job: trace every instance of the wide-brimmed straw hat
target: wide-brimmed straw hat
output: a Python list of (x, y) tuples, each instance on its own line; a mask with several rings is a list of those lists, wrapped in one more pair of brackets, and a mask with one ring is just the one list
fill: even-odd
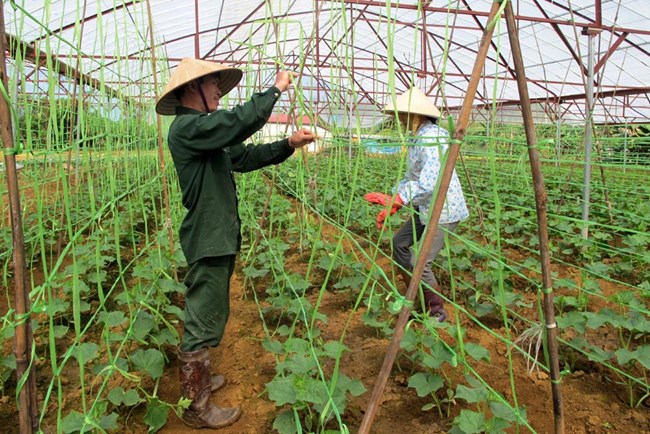
[(388, 102), (383, 111), (387, 114), (391, 115), (395, 115), (395, 113), (407, 113), (423, 115), (429, 117), (436, 118), (440, 118), (441, 114), (437, 107), (433, 103), (421, 90), (413, 86), (412, 88), (395, 98), (394, 102)]
[(175, 90), (196, 79), (213, 74), (218, 73), (220, 78), (219, 82), (219, 86), (222, 96), (226, 94), (236, 86), (241, 79), (243, 74), (240, 69), (214, 62), (191, 58), (183, 58), (172, 75), (156, 105), (156, 112), (162, 115), (175, 115), (175, 108), (181, 104), (174, 94)]

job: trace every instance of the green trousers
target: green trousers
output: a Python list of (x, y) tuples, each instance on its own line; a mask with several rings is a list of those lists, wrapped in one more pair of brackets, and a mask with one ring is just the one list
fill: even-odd
[(234, 271), (235, 255), (204, 258), (189, 265), (189, 269), (183, 283), (187, 286), (184, 313), (184, 332), (181, 344), (181, 351), (186, 352), (195, 351), (205, 347), (217, 347), (221, 341), (229, 315), (229, 305), (230, 279)]

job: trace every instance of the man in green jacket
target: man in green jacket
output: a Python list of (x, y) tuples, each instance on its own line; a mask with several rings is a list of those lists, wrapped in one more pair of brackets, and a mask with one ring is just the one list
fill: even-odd
[(196, 428), (221, 428), (237, 421), (241, 413), (240, 408), (220, 408), (210, 402), (210, 394), (222, 386), (225, 381), (222, 376), (211, 376), (208, 348), (219, 346), (229, 315), (229, 286), (241, 240), (241, 223), (238, 212), (238, 198), (233, 172), (247, 172), (285, 161), (297, 149), (314, 141), (315, 137), (309, 130), (301, 129), (286, 139), (267, 144), (257, 145), (242, 143), (265, 125), (280, 94), (288, 89), (294, 76), (292, 72), (282, 71), (277, 75), (275, 85), (230, 110), (218, 109), (220, 98), (236, 86), (242, 76), (242, 70), (211, 62), (186, 57), (179, 64), (156, 105), (156, 111), (162, 115), (176, 115), (169, 129), (168, 143), (178, 176), (182, 193), (182, 201), (187, 213), (180, 227), (180, 242), (188, 264), (188, 272), (184, 281), (186, 288), (184, 332), (179, 350), (181, 393), (192, 402), (183, 415), (184, 423)]

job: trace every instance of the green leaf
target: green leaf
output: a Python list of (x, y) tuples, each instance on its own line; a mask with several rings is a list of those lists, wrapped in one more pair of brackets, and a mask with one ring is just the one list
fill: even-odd
[[(502, 402), (490, 402), (489, 406), (494, 416), (509, 422), (515, 422), (517, 419), (517, 412), (510, 406)], [(526, 412), (526, 408), (519, 408), (519, 416), (520, 420), (525, 421), (527, 420)]]
[(289, 410), (281, 413), (277, 415), (273, 423), (273, 429), (277, 430), (279, 434), (297, 434), (298, 432), (297, 422), (295, 421), (294, 414), (294, 410)]
[(168, 328), (164, 328), (158, 333), (150, 335), (152, 340), (156, 345), (161, 346), (167, 344), (174, 346), (178, 345), (179, 341), (179, 338), (175, 330), (173, 331)]
[(329, 357), (333, 359), (339, 358), (343, 352), (349, 350), (346, 346), (342, 344), (338, 341), (329, 341), (323, 345), (324, 353)]
[(113, 388), (108, 395), (107, 398), (113, 405), (118, 406), (123, 402), (124, 392), (123, 388), (119, 386), (114, 388)]
[(289, 326), (282, 324), (284, 325), (282, 325), (276, 329), (276, 332), (279, 336), (286, 337), (292, 334), (292, 329), (288, 327)]
[[(102, 374), (103, 375), (114, 372), (115, 368), (128, 372), (129, 368), (128, 363), (126, 359), (119, 357), (121, 358), (114, 359), (112, 363), (99, 363), (95, 365), (92, 369), (93, 374), (98, 375)], [(105, 370), (103, 370), (109, 366), (112, 366)]]
[(283, 362), (277, 363), (276, 369), (285, 371), (296, 374), (307, 374), (317, 367), (317, 360), (309, 353), (303, 353), (299, 354), (296, 354), (288, 358)]
[(348, 391), (354, 396), (359, 396), (364, 393), (365, 393), (366, 389), (363, 383), (359, 380), (354, 380), (344, 374), (339, 373), (337, 387), (344, 391)]
[(151, 398), (147, 406), (147, 412), (144, 418), (144, 422), (149, 426), (148, 433), (154, 433), (156, 432), (165, 425), (168, 417), (169, 407), (164, 403), (160, 401), (156, 398)]
[(339, 289), (349, 288), (352, 289), (358, 289), (362, 287), (366, 279), (366, 277), (362, 275), (355, 276), (348, 276), (341, 279), (340, 281), (333, 285), (334, 288)]
[(327, 253), (322, 256), (321, 257), (318, 264), (318, 267), (326, 271), (333, 270), (337, 269), (339, 265), (336, 257), (333, 255)]
[(566, 278), (562, 279), (557, 279), (552, 282), (553, 286), (554, 289), (567, 288), (575, 288), (576, 286), (575, 280), (571, 278)]
[(303, 294), (310, 286), (310, 282), (305, 279), (303, 275), (297, 274), (291, 274), (287, 279), (287, 283), (292, 290), (299, 294)]
[(121, 311), (105, 312), (105, 311), (100, 313), (99, 318), (99, 322), (104, 323), (109, 327), (114, 327), (122, 325), (126, 320), (125, 313)]
[(142, 401), (136, 389), (131, 389), (126, 392), (119, 386), (113, 389), (112, 389), (108, 396), (108, 400), (115, 406), (119, 406), (123, 404), (127, 406), (132, 406)]
[[(88, 274), (88, 281), (95, 284), (100, 284), (106, 280), (107, 274), (105, 270), (95, 270), (89, 273)], [(86, 291), (81, 291), (84, 292)]]
[(461, 410), (461, 414), (454, 419), (454, 425), (458, 427), (463, 432), (467, 434), (478, 434), (484, 432), (485, 424), (485, 417), (483, 413), (479, 413), (468, 410)]
[(612, 353), (594, 345), (587, 344), (584, 348), (586, 351), (589, 359), (595, 361), (599, 363), (604, 363), (610, 360), (612, 356)]
[(453, 366), (457, 363), (455, 355), (444, 343), (440, 341), (436, 341), (429, 346), (430, 351), (432, 359), (425, 363), (428, 366), (434, 369), (436, 369), (442, 365), (442, 363), (446, 362)]
[(155, 324), (152, 315), (144, 311), (140, 311), (137, 316), (131, 327), (131, 331), (135, 339), (141, 341), (146, 337), (149, 332), (153, 329)]
[(87, 363), (93, 360), (97, 357), (99, 349), (98, 345), (94, 343), (82, 343), (77, 347), (76, 356), (79, 363)]
[(185, 285), (181, 282), (176, 282), (175, 280), (166, 278), (162, 278), (157, 281), (158, 285), (164, 293), (169, 293), (174, 292), (184, 294), (186, 290)]
[(415, 388), (418, 396), (422, 397), (427, 396), (435, 392), (444, 386), (444, 382), (443, 378), (439, 375), (435, 374), (425, 373), (420, 372), (415, 374), (410, 377), (408, 383), (408, 387)]
[(108, 431), (117, 429), (118, 425), (117, 427), (118, 414), (114, 412), (110, 413), (112, 414), (101, 416), (99, 420), (99, 426), (105, 430)]
[(79, 307), (80, 312), (88, 312), (92, 307), (92, 305), (86, 301), (85, 300), (81, 300)]
[(564, 329), (572, 327), (580, 334), (584, 334), (585, 330), (585, 326), (588, 320), (585, 318), (585, 314), (575, 311), (571, 311), (561, 316), (556, 317), (557, 324), (560, 329)]
[(164, 309), (165, 312), (173, 315), (177, 318), (182, 321), (184, 321), (185, 317), (184, 316), (184, 312), (180, 307), (173, 305), (167, 305)]
[[(302, 381), (294, 381), (294, 385), (297, 400), (315, 404), (318, 405), (322, 405), (326, 403), (328, 399), (328, 394), (327, 385), (318, 379), (310, 377), (301, 378)], [(298, 377), (293, 377), (297, 379)]]
[(486, 426), (486, 434), (505, 434), (507, 429), (510, 428), (510, 423), (507, 421), (498, 417), (495, 417), (487, 421)]
[(265, 276), (269, 273), (269, 269), (267, 268), (258, 269), (251, 265), (243, 269), (245, 277), (256, 278), (260, 278)]
[(10, 370), (14, 370), (16, 369), (16, 365), (15, 354), (11, 353), (5, 356), (4, 357), (1, 353), (0, 356), (0, 366), (4, 366)]
[(66, 335), (69, 329), (69, 327), (65, 325), (55, 325), (57, 326), (53, 326), (52, 330), (55, 338), (60, 338)]
[(490, 362), (490, 355), (487, 349), (482, 346), (478, 344), (471, 343), (467, 342), (469, 343), (465, 343), (465, 349), (467, 353), (477, 361), (484, 360), (487, 362)]
[(145, 351), (139, 349), (130, 355), (130, 359), (136, 369), (141, 372), (146, 372), (154, 379), (158, 378), (162, 375), (164, 366), (164, 358), (161, 352), (156, 349), (149, 349)]
[(469, 403), (478, 403), (486, 401), (488, 397), (488, 393), (485, 387), (470, 388), (461, 384), (459, 384), (456, 389), (456, 398), (463, 399)]
[(151, 267), (145, 264), (139, 264), (133, 267), (133, 271), (132, 274), (134, 277), (138, 277), (142, 279), (147, 280), (153, 281), (156, 276), (157, 278), (157, 271)]
[(285, 351), (284, 350), (282, 343), (276, 340), (272, 340), (267, 338), (262, 342), (262, 346), (265, 350), (275, 354), (281, 354)]
[(73, 410), (66, 416), (62, 419), (60, 429), (66, 434), (80, 432), (84, 424), (84, 415), (77, 411)]
[(50, 300), (41, 304), (35, 304), (33, 308), (34, 312), (41, 312), (53, 316), (60, 312), (66, 312), (70, 310), (70, 303), (59, 298), (51, 298)]
[(624, 365), (628, 364), (632, 360), (636, 360), (647, 369), (650, 369), (650, 345), (642, 345), (635, 350), (631, 351), (621, 348), (615, 352), (617, 358), (620, 365)]
[(276, 377), (269, 383), (267, 383), (267, 388), (269, 396), (269, 399), (275, 401), (277, 406), (281, 406), (285, 404), (294, 404), (296, 401), (296, 392), (293, 383), (293, 375), (286, 377)]
[(625, 317), (610, 309), (605, 308), (596, 313), (592, 313), (586, 312), (585, 316), (589, 319), (588, 326), (593, 328), (597, 328), (601, 326), (605, 323), (608, 323), (617, 328), (625, 321)]
[(285, 343), (285, 349), (287, 352), (300, 353), (305, 353), (311, 350), (310, 349), (309, 343), (307, 340), (299, 338), (289, 338)]
[(75, 279), (76, 286), (79, 292), (82, 293), (86, 293), (90, 292), (90, 289), (86, 282), (78, 278)]
[(388, 311), (393, 314), (397, 314), (400, 313), (403, 307), (404, 303), (402, 299), (399, 299), (392, 302), (388, 305)]
[(414, 351), (419, 340), (417, 334), (413, 329), (409, 327), (404, 333), (402, 339), (400, 343), (400, 347), (407, 352)]
[(487, 315), (491, 313), (495, 310), (495, 305), (490, 303), (480, 303), (475, 306), (475, 311), (477, 316), (481, 317)]
[(629, 330), (644, 333), (650, 333), (650, 321), (642, 313), (634, 311), (629, 311), (627, 319), (624, 320), (622, 326)]
[(598, 294), (602, 293), (602, 288), (601, 290), (600, 284), (597, 280), (588, 278), (583, 279), (583, 286), (586, 291), (592, 292)]
[(590, 264), (586, 264), (585, 268), (589, 271), (595, 275), (600, 276), (608, 276), (611, 267), (608, 265), (600, 261), (596, 262), (594, 262)]

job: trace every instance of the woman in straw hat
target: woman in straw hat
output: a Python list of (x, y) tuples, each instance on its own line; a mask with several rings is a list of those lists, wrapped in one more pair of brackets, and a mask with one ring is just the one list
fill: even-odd
[(184, 423), (196, 428), (218, 428), (227, 426), (237, 421), (241, 413), (239, 408), (220, 408), (210, 402), (210, 394), (225, 384), (223, 376), (211, 376), (208, 347), (217, 347), (221, 341), (229, 314), (229, 286), (241, 240), (236, 187), (232, 171), (247, 172), (285, 161), (295, 150), (314, 141), (315, 136), (307, 130), (301, 129), (286, 139), (263, 145), (241, 144), (266, 124), (278, 97), (291, 85), (294, 73), (286, 71), (278, 73), (275, 84), (266, 91), (253, 95), (249, 101), (230, 110), (218, 110), (220, 98), (236, 86), (242, 76), (242, 70), (208, 61), (186, 58), (180, 62), (156, 105), (156, 111), (162, 115), (176, 115), (169, 129), (168, 143), (178, 176), (182, 193), (182, 201), (187, 213), (180, 227), (180, 242), (188, 264), (188, 271), (184, 281), (187, 288), (184, 312), (184, 331), (179, 351), (181, 389), (184, 397), (192, 401), (183, 416)]
[[(377, 214), (377, 228), (382, 228), (386, 218), (405, 205), (410, 205), (414, 214), (393, 237), (393, 257), (401, 268), (400, 272), (408, 286), (411, 277), (405, 272), (413, 270), (415, 258), (411, 250), (413, 246), (421, 237), (428, 222), (432, 201), (435, 197), (437, 179), (442, 170), (441, 160), (448, 148), (448, 132), (437, 125), (440, 113), (434, 104), (418, 88), (413, 88), (396, 98), (395, 104), (388, 104), (383, 111), (390, 115), (395, 115), (413, 137), (408, 145), (408, 167), (406, 175), (394, 191), (394, 196), (378, 193), (368, 193), (363, 197), (371, 203), (387, 207)], [(423, 288), (424, 310), (442, 322), (447, 316), (443, 306), (444, 302), (440, 295), (440, 287), (430, 266), (445, 243), (445, 232), (454, 232), (459, 222), (467, 218), (469, 214), (458, 176), (454, 170), (431, 251), (427, 253), (427, 260), (422, 279), (427, 285)]]

